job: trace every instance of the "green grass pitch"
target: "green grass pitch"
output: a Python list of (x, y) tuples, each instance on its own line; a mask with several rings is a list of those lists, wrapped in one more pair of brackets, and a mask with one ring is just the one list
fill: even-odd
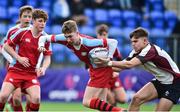
[[(57, 102), (41, 102), (41, 104), (39, 112), (97, 112), (97, 110), (90, 109), (85, 107), (79, 102), (78, 103), (76, 102), (71, 103)], [(154, 104), (148, 103), (150, 104), (146, 104), (142, 105), (140, 111), (153, 111), (155, 108), (155, 104)], [(175, 104), (171, 111), (172, 112), (180, 112), (180, 104), (177, 104), (176, 106)], [(12, 111), (11, 111), (9, 105), (6, 105), (5, 111), (3, 112), (14, 112)], [(119, 107), (127, 108), (128, 106), (128, 104), (118, 104), (118, 108)], [(25, 107), (25, 103), (23, 103), (23, 107)], [(7, 108), (8, 106), (8, 111), (6, 110)]]
[[(66, 111), (71, 112), (75, 111), (80, 112), (97, 112), (97, 111), (90, 109), (89, 109), (85, 107), (80, 103), (67, 103), (51, 102), (43, 102), (41, 103), (40, 112), (46, 111), (51, 112), (55, 111), (58, 112), (64, 112)], [(155, 108), (155, 104), (145, 104), (141, 106), (141, 111), (153, 111)], [(173, 111), (178, 111), (180, 112), (180, 104), (176, 105), (175, 105), (172, 110)], [(118, 104), (119, 107), (122, 107), (127, 108), (128, 106), (128, 104)]]

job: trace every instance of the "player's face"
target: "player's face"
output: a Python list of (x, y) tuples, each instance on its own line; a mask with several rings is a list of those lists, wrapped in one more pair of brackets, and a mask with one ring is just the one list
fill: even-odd
[(100, 35), (98, 32), (97, 37), (99, 39), (107, 38), (108, 37), (108, 33), (106, 32), (102, 32)]
[(22, 24), (22, 27), (28, 27), (30, 23), (32, 20), (32, 11), (26, 10), (28, 11), (24, 11), (19, 19), (20, 21), (21, 26)]
[(33, 27), (34, 27), (39, 31), (37, 32), (42, 32), (43, 31), (46, 24), (45, 20), (42, 18), (38, 18), (34, 20), (33, 21)]
[(80, 44), (80, 40), (78, 34), (78, 32), (74, 32), (65, 34), (64, 35), (68, 43), (72, 45), (79, 45)]
[(133, 48), (136, 52), (140, 52), (147, 44), (147, 38), (143, 37), (145, 38), (141, 37), (143, 38), (136, 38), (132, 37), (131, 39), (131, 43)]

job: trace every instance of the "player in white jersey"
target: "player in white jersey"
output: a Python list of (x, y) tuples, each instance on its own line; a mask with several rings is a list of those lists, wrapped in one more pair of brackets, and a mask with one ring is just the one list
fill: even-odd
[(149, 43), (148, 38), (148, 34), (146, 30), (142, 28), (137, 28), (130, 34), (130, 38), (133, 49), (129, 56), (126, 60), (122, 61), (110, 61), (106, 59), (100, 59), (101, 61), (95, 63), (97, 64), (101, 64), (103, 63), (109, 66), (112, 66), (113, 70), (118, 71), (122, 70), (123, 69), (131, 68), (139, 65), (140, 66), (144, 68), (146, 70), (152, 73), (155, 77), (152, 81), (148, 83), (135, 94), (129, 106), (129, 111), (138, 111), (143, 103), (147, 102), (154, 99), (159, 98), (160, 100), (155, 110), (158, 111), (170, 111), (173, 106), (173, 104), (177, 103), (180, 97), (180, 72), (177, 66), (173, 60), (171, 58), (164, 50), (157, 46)]

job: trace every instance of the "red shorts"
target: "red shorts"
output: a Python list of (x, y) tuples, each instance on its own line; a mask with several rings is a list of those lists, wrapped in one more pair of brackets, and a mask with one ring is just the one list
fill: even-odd
[(119, 78), (120, 77), (114, 77), (116, 78), (111, 78), (110, 84), (111, 88), (111, 89), (120, 88), (122, 87), (122, 84)]
[(113, 74), (112, 68), (108, 67), (105, 67), (101, 68), (92, 69), (88, 70), (90, 71), (90, 78), (88, 84), (88, 86), (92, 87), (101, 88), (110, 88), (110, 83), (112, 76), (112, 72)]
[(32, 86), (36, 85), (40, 86), (39, 79), (38, 81), (36, 73), (25, 72), (23, 71), (24, 72), (20, 71), (8, 71), (6, 76), (4, 80), (4, 82), (8, 82), (12, 83), (15, 87), (16, 88), (21, 88), (23, 92), (24, 91), (26, 91), (24, 90)]

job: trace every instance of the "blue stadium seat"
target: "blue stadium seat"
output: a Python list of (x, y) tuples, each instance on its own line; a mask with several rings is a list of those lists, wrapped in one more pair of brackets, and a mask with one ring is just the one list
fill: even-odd
[(110, 27), (109, 30), (109, 36), (112, 37), (117, 38), (122, 36), (123, 32), (121, 28), (117, 27)]
[(151, 27), (151, 25), (149, 20), (142, 20), (140, 24), (141, 26), (142, 27), (148, 29), (152, 28)]
[(40, 6), (50, 8), (51, 4), (51, 1), (47, 0), (43, 0), (43, 2), (40, 2)]
[(127, 27), (123, 28), (123, 32), (122, 30), (123, 34), (123, 37), (127, 40), (129, 40), (129, 34), (135, 29), (131, 27)]
[(13, 6), (8, 8), (8, 13), (11, 19), (12, 18), (16, 16), (18, 16), (19, 12), (19, 8), (15, 7), (17, 6)]
[(0, 35), (5, 35), (7, 31), (7, 25), (4, 23), (0, 23), (0, 27), (1, 31), (0, 29)]
[(108, 23), (108, 11), (105, 9), (96, 9), (94, 10), (95, 20), (97, 24), (102, 23)]
[(151, 10), (156, 11), (163, 12), (164, 10), (163, 4), (158, 2), (152, 5), (153, 7), (152, 6), (153, 9)]
[(86, 24), (88, 25), (86, 26), (94, 26), (95, 25), (94, 21), (95, 23), (94, 16), (94, 10), (89, 8), (88, 8), (86, 9), (85, 9), (84, 13), (85, 15), (88, 19)]
[(45, 30), (45, 32), (49, 34), (52, 33), (51, 28), (51, 26), (50, 25), (46, 25)]
[(17, 7), (21, 7), (23, 4), (23, 0), (12, 0), (12, 6)]
[(72, 53), (71, 52), (69, 56), (68, 54), (68, 61), (73, 64), (78, 64), (80, 62), (79, 58), (74, 54)]
[(52, 25), (51, 30), (51, 31), (53, 34), (57, 34), (61, 33), (61, 26), (59, 25)]
[(46, 11), (49, 16), (49, 18), (51, 14), (49, 13), (51, 12), (50, 7), (40, 6), (42, 7), (38, 7), (41, 9), (45, 11)]
[(164, 29), (164, 16), (162, 12), (160, 12), (154, 11), (150, 13), (150, 18), (152, 22), (153, 23), (155, 28), (159, 28)]
[(8, 30), (14, 26), (16, 25), (13, 23), (9, 23), (7, 27)]
[(125, 22), (126, 26), (126, 27), (130, 27), (134, 28), (139, 24), (137, 24), (140, 18), (140, 15), (137, 13), (133, 11), (124, 11), (123, 14), (123, 18)]
[(125, 20), (128, 19), (136, 19), (137, 17), (137, 13), (133, 11), (126, 10), (124, 11), (123, 12), (123, 17)]
[(165, 29), (165, 33), (167, 37), (170, 37), (172, 33), (173, 29), (168, 27)]
[(120, 10), (116, 9), (110, 9), (109, 12), (109, 22), (110, 22), (112, 26), (119, 27), (123, 26), (122, 25), (122, 14)]
[(0, 7), (7, 7), (8, 3), (8, 0), (2, 0), (0, 4)]
[(163, 19), (164, 17), (163, 13), (161, 12), (156, 11), (152, 11), (150, 14), (150, 19), (151, 17), (152, 21), (156, 21), (158, 19)]
[(90, 35), (91, 36), (95, 36), (95, 31), (94, 27), (88, 26), (83, 26), (80, 28), (79, 29), (82, 34)]
[(177, 21), (177, 17), (175, 13), (172, 11), (165, 11), (164, 15), (165, 19), (166, 22), (168, 27), (172, 29), (174, 28)]
[(130, 27), (133, 28), (137, 27), (138, 23), (135, 19), (130, 19), (126, 20), (126, 27)]
[(57, 63), (61, 63), (65, 61), (65, 57), (66, 57), (64, 53), (64, 46), (59, 44), (53, 44), (52, 47), (53, 51), (53, 55), (52, 56), (53, 62)]
[(150, 4), (151, 4), (153, 12), (154, 11), (163, 12), (164, 10), (164, 5), (163, 0), (150, 0)]
[(30, 5), (34, 7), (35, 8), (39, 7), (38, 6), (39, 0), (27, 0), (27, 5)]
[(0, 6), (0, 14), (1, 12), (0, 16), (0, 20), (7, 19), (9, 18), (8, 13), (6, 12), (8, 12), (6, 7)]
[(18, 19), (19, 15), (19, 9), (15, 6), (10, 7), (8, 9), (9, 17), (10, 17), (12, 22), (15, 24)]
[(152, 28), (150, 31), (150, 37), (164, 37), (162, 38), (166, 37), (167, 37), (167, 36), (164, 29), (158, 28)]
[(132, 49), (130, 44), (125, 44), (123, 47), (122, 53), (121, 51), (123, 57), (128, 57), (128, 56)]

